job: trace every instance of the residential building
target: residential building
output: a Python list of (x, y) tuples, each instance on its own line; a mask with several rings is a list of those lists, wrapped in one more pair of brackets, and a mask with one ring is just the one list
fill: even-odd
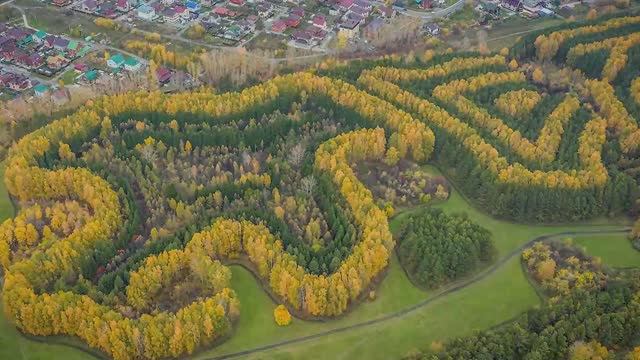
[(157, 16), (156, 12), (154, 8), (148, 5), (145, 4), (138, 7), (137, 12), (137, 17), (143, 20), (149, 21), (153, 21)]
[(201, 7), (200, 3), (194, 0), (188, 0), (190, 1), (186, 1), (185, 5), (188, 10), (193, 13), (197, 13), (200, 11)]
[(159, 83), (164, 84), (168, 83), (171, 79), (172, 75), (172, 71), (169, 69), (165, 67), (158, 67), (156, 70), (156, 77)]
[(287, 25), (285, 21), (283, 20), (277, 20), (272, 23), (271, 31), (275, 33), (281, 33), (283, 32), (287, 29)]
[(125, 70), (132, 72), (136, 72), (140, 70), (142, 67), (140, 61), (133, 57), (127, 57), (124, 63), (124, 66)]
[(358, 36), (361, 19), (353, 18), (348, 18), (343, 20), (340, 24), (339, 29), (340, 33), (341, 33), (345, 34), (347, 38), (353, 38), (357, 36)]
[(385, 23), (383, 19), (377, 17), (373, 19), (363, 28), (363, 37), (367, 38), (369, 40), (373, 40), (378, 39), (380, 33)]
[(174, 23), (178, 23), (180, 20), (180, 15), (172, 8), (165, 8), (162, 12), (163, 19), (167, 22)]
[(34, 93), (35, 96), (40, 97), (44, 96), (49, 90), (49, 87), (43, 84), (39, 84), (33, 87)]
[(84, 0), (81, 7), (82, 11), (93, 13), (97, 11), (98, 9), (98, 5), (96, 1), (94, 0)]
[(125, 63), (125, 59), (123, 55), (121, 54), (116, 54), (111, 56), (107, 62), (107, 66), (111, 68), (112, 69), (117, 69), (121, 68), (124, 64)]
[(327, 30), (327, 24), (326, 17), (323, 15), (314, 15), (312, 19), (312, 22), (313, 26), (317, 27), (323, 30)]

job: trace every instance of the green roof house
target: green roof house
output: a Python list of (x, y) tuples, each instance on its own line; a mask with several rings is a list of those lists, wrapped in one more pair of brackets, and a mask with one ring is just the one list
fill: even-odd
[(94, 81), (97, 79), (98, 75), (98, 73), (96, 69), (88, 71), (84, 74), (85, 79), (88, 81)]
[(112, 56), (111, 56), (109, 60), (107, 62), (107, 66), (108, 66), (113, 69), (118, 69), (123, 66), (125, 62), (125, 57), (121, 54), (116, 54)]
[(32, 35), (33, 40), (34, 40), (39, 43), (42, 43), (48, 34), (45, 31), (39, 30), (37, 32)]
[(70, 51), (76, 52), (78, 49), (79, 44), (78, 42), (74, 40), (70, 40), (68, 45), (67, 46), (67, 50)]
[(127, 57), (124, 64), (124, 68), (128, 71), (135, 72), (141, 69), (141, 63), (136, 58), (132, 57)]
[(43, 96), (49, 91), (49, 87), (43, 84), (38, 84), (33, 88), (34, 90), (35, 95), (39, 97)]
[(19, 46), (23, 47), (28, 45), (32, 43), (33, 41), (33, 36), (31, 35), (27, 35), (22, 38), (17, 42)]

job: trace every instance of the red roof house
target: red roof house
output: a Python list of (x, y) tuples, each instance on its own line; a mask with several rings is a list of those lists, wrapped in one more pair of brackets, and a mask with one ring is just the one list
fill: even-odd
[(280, 33), (284, 32), (287, 28), (287, 24), (282, 20), (277, 20), (273, 22), (271, 29), (271, 31), (276, 33)]

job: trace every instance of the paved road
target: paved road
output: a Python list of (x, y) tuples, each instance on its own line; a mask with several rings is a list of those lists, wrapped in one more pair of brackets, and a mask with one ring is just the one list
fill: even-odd
[(324, 337), (330, 335), (344, 332), (355, 329), (368, 327), (400, 318), (416, 311), (417, 310), (428, 306), (434, 302), (450, 294), (458, 292), (467, 287), (484, 279), (494, 273), (514, 257), (519, 256), (524, 249), (535, 242), (542, 241), (548, 241), (561, 238), (585, 235), (611, 235), (631, 232), (629, 226), (617, 229), (574, 231), (549, 234), (536, 237), (523, 244), (511, 252), (489, 268), (469, 280), (459, 283), (436, 295), (414, 305), (390, 314), (374, 319), (310, 335), (287, 340), (228, 354), (206, 358), (204, 360), (218, 360), (236, 358), (241, 356), (245, 356), (260, 352)]

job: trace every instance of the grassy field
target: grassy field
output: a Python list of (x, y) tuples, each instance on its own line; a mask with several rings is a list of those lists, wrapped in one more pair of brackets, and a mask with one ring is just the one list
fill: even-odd
[(631, 267), (640, 267), (640, 251), (633, 248), (628, 238), (624, 235), (618, 235), (616, 236), (597, 236), (579, 237), (574, 239), (575, 243), (580, 246), (584, 247), (586, 253), (592, 256), (600, 257), (605, 264), (614, 267), (622, 268)]

